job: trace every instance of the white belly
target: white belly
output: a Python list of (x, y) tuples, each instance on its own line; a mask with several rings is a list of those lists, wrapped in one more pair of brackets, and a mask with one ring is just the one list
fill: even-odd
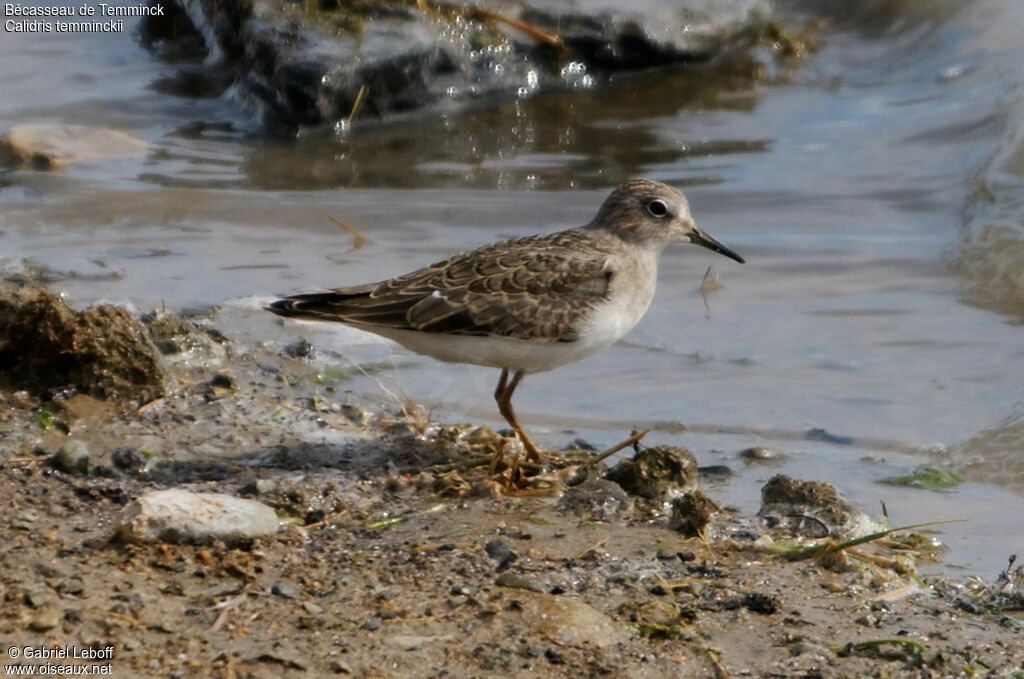
[(607, 346), (610, 342), (598, 345), (580, 342), (538, 342), (494, 336), (468, 336), (439, 334), (365, 326), (356, 326), (364, 330), (378, 334), (393, 340), (410, 350), (445, 362), (464, 363), (513, 370), (522, 370), (529, 373), (546, 371), (584, 358)]

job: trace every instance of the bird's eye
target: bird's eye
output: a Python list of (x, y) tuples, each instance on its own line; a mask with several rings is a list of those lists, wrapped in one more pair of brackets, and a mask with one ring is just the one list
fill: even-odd
[(657, 218), (664, 218), (668, 213), (668, 207), (666, 203), (659, 199), (654, 199), (647, 203), (646, 208), (651, 215)]

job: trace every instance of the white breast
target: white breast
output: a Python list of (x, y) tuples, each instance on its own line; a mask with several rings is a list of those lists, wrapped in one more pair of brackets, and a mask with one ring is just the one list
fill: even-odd
[(607, 300), (593, 309), (580, 333), (579, 343), (593, 348), (587, 354), (603, 349), (619, 340), (637, 324), (646, 312), (654, 296), (657, 274), (657, 250), (638, 250), (629, 253), (633, 256), (613, 259), (609, 264), (615, 273), (612, 279), (610, 293)]

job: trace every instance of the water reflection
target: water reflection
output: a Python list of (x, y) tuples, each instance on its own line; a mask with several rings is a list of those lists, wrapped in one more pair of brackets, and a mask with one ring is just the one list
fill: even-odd
[[(755, 108), (759, 95), (756, 74), (733, 63), (681, 73), (655, 73), (614, 80), (591, 90), (549, 92), (479, 110), (447, 115), (437, 123), (402, 123), (358, 125), (342, 140), (327, 138), (325, 133), (310, 133), (293, 145), (267, 143), (255, 148), (241, 168), (251, 184), (263, 189), (323, 188), (373, 186), (421, 187), (536, 188), (553, 189), (605, 187), (619, 178), (669, 172), (692, 157), (717, 158), (716, 165), (729, 164), (731, 155), (765, 152), (771, 143), (767, 138), (734, 139), (726, 132), (718, 139), (676, 129), (682, 111), (714, 110), (747, 112)], [(721, 176), (711, 168), (706, 174), (687, 177), (686, 184), (720, 183)]]

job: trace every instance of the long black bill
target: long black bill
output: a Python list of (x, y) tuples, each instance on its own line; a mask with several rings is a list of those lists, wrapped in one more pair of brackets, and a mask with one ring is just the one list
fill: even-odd
[(690, 241), (695, 244), (702, 246), (732, 259), (740, 263), (746, 262), (741, 256), (732, 250), (725, 246), (709, 235), (701, 230), (694, 228), (690, 234)]

